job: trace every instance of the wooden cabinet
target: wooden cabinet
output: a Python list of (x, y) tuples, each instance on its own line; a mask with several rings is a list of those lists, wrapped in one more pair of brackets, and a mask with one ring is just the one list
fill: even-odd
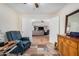
[(63, 48), (62, 49), (63, 45), (62, 46), (63, 42), (63, 38), (60, 37), (58, 38), (62, 40), (58, 40), (59, 44), (58, 43), (59, 52), (62, 56), (62, 52)]
[(77, 56), (77, 49), (70, 46), (69, 49), (69, 56)]
[(67, 36), (59, 35), (58, 36), (58, 50), (60, 55), (65, 56), (79, 56), (79, 38), (75, 38)]
[(69, 54), (70, 53), (66, 51), (69, 51), (69, 48), (67, 44), (65, 43), (63, 43), (63, 51), (62, 52), (63, 56), (68, 56)]

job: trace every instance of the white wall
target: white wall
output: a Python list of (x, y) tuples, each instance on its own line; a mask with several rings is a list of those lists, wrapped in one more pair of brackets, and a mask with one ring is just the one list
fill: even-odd
[(22, 31), (21, 29), (22, 33), (22, 36), (25, 37), (29, 37), (31, 42), (32, 40), (32, 20), (28, 18), (26, 17), (28, 16), (22, 16)]
[[(32, 21), (32, 25), (35, 26), (48, 26), (48, 21), (44, 20), (37, 20), (39, 21), (35, 20), (37, 21)], [(40, 22), (43, 21), (45, 22)]]
[(71, 13), (76, 10), (79, 9), (79, 2), (78, 4), (76, 3), (71, 3), (73, 4), (69, 4), (64, 7), (64, 8), (56, 15), (60, 17), (60, 34), (64, 34), (65, 30), (65, 17), (66, 15)]
[(0, 32), (3, 33), (3, 37), (6, 31), (15, 30), (19, 30), (18, 25), (18, 16), (15, 11), (14, 11), (5, 5), (1, 4), (0, 5)]
[(50, 32), (49, 36), (50, 38), (50, 42), (54, 44), (56, 41), (57, 43), (57, 36), (59, 33), (59, 16), (57, 16), (53, 17), (51, 20), (50, 18), (49, 26)]

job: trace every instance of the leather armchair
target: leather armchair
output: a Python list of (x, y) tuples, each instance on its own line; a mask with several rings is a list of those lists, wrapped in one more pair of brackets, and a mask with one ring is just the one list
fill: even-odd
[(20, 31), (9, 31), (7, 32), (6, 33), (7, 37), (9, 41), (13, 41), (12, 40), (16, 41), (17, 45), (17, 46), (12, 52), (12, 53), (16, 53), (16, 54), (20, 53), (23, 54), (23, 52), (29, 48), (30, 48), (31, 43), (29, 39), (29, 37), (22, 37)]

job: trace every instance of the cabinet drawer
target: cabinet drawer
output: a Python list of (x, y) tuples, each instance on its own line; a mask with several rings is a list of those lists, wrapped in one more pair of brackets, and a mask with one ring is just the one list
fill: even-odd
[(77, 48), (77, 43), (71, 40), (67, 40), (66, 43), (75, 48)]

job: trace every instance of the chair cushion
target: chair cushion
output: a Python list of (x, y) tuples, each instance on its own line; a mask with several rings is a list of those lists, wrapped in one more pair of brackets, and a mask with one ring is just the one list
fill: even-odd
[(11, 35), (13, 40), (17, 40), (22, 38), (22, 37), (19, 31), (11, 31)]

